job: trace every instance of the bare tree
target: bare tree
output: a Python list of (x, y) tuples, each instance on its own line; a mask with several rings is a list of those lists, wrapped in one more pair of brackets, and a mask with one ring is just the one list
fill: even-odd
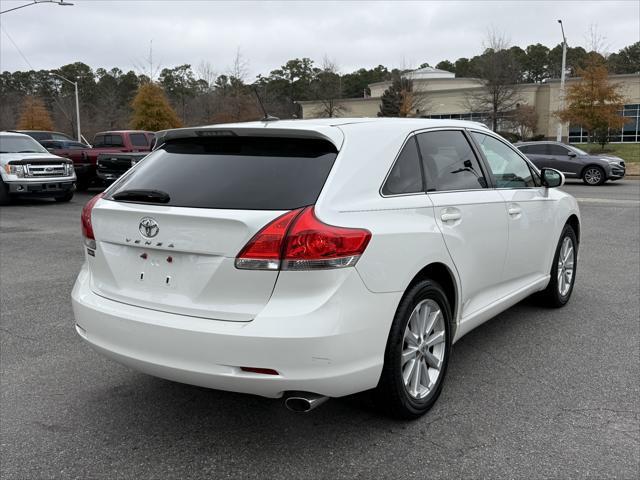
[(232, 64), (227, 70), (227, 74), (219, 75), (214, 83), (215, 87), (215, 95), (216, 113), (213, 114), (212, 121), (223, 123), (234, 121), (240, 121), (255, 120), (261, 117), (256, 100), (249, 86), (245, 83), (249, 70), (248, 63), (244, 58), (241, 52), (240, 48), (238, 48)]
[(508, 50), (508, 40), (501, 34), (491, 29), (487, 34), (484, 53), (478, 57), (477, 67), (479, 76), (482, 81), (482, 87), (472, 90), (465, 99), (465, 105), (471, 112), (486, 114), (494, 132), (498, 129), (499, 119), (515, 108), (520, 99), (516, 84), (519, 78), (519, 70), (513, 54)]
[(232, 64), (228, 70), (228, 74), (230, 78), (235, 79), (243, 83), (245, 82), (248, 75), (249, 67), (249, 63), (244, 57), (241, 51), (241, 47), (237, 47), (236, 54), (234, 60)]
[(198, 95), (191, 100), (191, 109), (200, 112), (199, 117), (199, 122), (207, 123), (212, 121), (215, 111), (216, 96), (215, 89), (215, 83), (218, 75), (211, 63), (207, 61), (201, 61), (197, 68), (197, 75)]
[(218, 74), (211, 63), (203, 60), (199, 64), (196, 70), (199, 81), (202, 81), (207, 87), (202, 89), (206, 90), (213, 90), (215, 81), (218, 76)]
[(537, 126), (538, 116), (535, 107), (527, 105), (518, 105), (516, 109), (512, 113), (510, 117), (510, 122), (513, 126), (513, 128), (519, 137), (523, 140), (525, 140), (532, 137)]
[(154, 81), (158, 75), (161, 69), (161, 63), (154, 64), (153, 51), (153, 40), (150, 40), (149, 53), (147, 57), (141, 60), (134, 61), (134, 68), (144, 75), (152, 81)]
[(402, 79), (401, 84), (401, 99), (399, 112), (399, 116), (404, 117), (421, 116), (425, 116), (428, 111), (432, 109), (432, 102), (427, 93), (429, 84), (423, 80), (418, 83), (414, 83), (414, 78), (411, 71), (403, 67), (402, 71), (406, 73), (401, 74)]
[(315, 97), (320, 103), (319, 116), (331, 118), (341, 116), (349, 110), (342, 102), (342, 80), (337, 63), (324, 54), (321, 70), (317, 73), (313, 83), (313, 87)]
[(609, 48), (609, 44), (607, 41), (607, 37), (601, 33), (597, 24), (595, 23), (591, 23), (587, 32), (585, 36), (585, 43), (589, 49), (590, 52), (594, 52), (600, 54), (606, 59), (608, 55), (607, 52)]

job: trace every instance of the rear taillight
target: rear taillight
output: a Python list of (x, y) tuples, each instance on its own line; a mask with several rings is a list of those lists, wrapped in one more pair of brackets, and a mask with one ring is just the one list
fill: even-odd
[(93, 230), (91, 216), (92, 210), (95, 204), (103, 195), (103, 193), (100, 193), (89, 200), (85, 205), (82, 210), (81, 215), (81, 224), (83, 240), (84, 243), (87, 247), (96, 250), (96, 245), (95, 238)]
[(369, 243), (372, 234), (367, 230), (326, 225), (315, 216), (313, 207), (307, 207), (286, 213), (266, 226), (254, 236), (238, 255), (235, 263), (237, 268), (244, 269), (287, 270), (305, 270), (339, 268), (355, 265)]
[(260, 230), (247, 244), (240, 252), (236, 258), (235, 264), (237, 268), (244, 269), (275, 270), (279, 270), (282, 253), (283, 245), (286, 234), (292, 222), (300, 213), (303, 209), (299, 209), (288, 212), (272, 221)]

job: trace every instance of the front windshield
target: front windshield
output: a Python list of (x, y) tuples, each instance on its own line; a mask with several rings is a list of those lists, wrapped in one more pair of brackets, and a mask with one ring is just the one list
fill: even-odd
[(14, 135), (0, 135), (0, 153), (48, 153), (44, 147), (31, 137)]
[(572, 145), (568, 147), (573, 150), (575, 152), (580, 155), (589, 155), (588, 153)]

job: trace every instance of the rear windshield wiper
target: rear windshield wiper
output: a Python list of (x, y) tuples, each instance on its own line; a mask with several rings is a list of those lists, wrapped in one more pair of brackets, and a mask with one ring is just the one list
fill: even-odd
[(153, 203), (168, 203), (170, 200), (170, 196), (165, 192), (159, 190), (145, 189), (133, 189), (129, 190), (124, 190), (113, 195), (112, 197), (114, 200), (131, 201), (137, 201)]

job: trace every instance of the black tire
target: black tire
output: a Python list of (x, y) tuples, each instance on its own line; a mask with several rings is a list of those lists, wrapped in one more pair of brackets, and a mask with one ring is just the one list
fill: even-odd
[(590, 165), (585, 168), (583, 172), (582, 177), (584, 183), (591, 186), (595, 186), (602, 185), (606, 180), (606, 176), (604, 171), (600, 166)]
[(10, 197), (8, 189), (8, 187), (3, 180), (0, 179), (0, 205), (8, 205), (10, 202)]
[[(446, 373), (451, 347), (451, 308), (444, 292), (440, 285), (431, 280), (422, 280), (410, 287), (400, 302), (391, 327), (385, 351), (384, 365), (379, 383), (374, 392), (374, 398), (378, 407), (385, 413), (396, 418), (407, 419), (415, 419), (426, 413), (435, 403), (441, 392)], [(432, 300), (437, 303), (444, 318), (444, 351), (440, 371), (436, 381), (424, 398), (417, 399), (409, 394), (402, 375), (402, 353), (404, 346), (404, 333), (414, 308), (424, 300)]]
[[(543, 304), (549, 307), (556, 308), (562, 307), (567, 304), (571, 296), (575, 283), (577, 268), (577, 264), (578, 244), (576, 235), (572, 227), (567, 224), (564, 228), (558, 242), (550, 273), (551, 277), (548, 285), (544, 291), (542, 291), (540, 297)], [(559, 266), (560, 254), (564, 242), (567, 237), (570, 240), (573, 248), (573, 269), (571, 277), (569, 289), (565, 294), (560, 293)]]
[(73, 191), (69, 192), (67, 192), (67, 193), (61, 196), (58, 196), (54, 197), (56, 202), (68, 202), (72, 199), (74, 195)]

